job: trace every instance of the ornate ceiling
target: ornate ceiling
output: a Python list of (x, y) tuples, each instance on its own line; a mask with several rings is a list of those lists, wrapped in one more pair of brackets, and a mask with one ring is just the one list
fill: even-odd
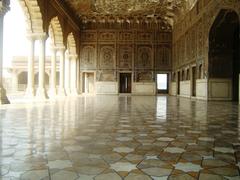
[(66, 2), (81, 20), (81, 22), (86, 24), (90, 22), (93, 23), (101, 22), (120, 23), (126, 22), (129, 23), (139, 23), (144, 22), (148, 23), (150, 22), (159, 23), (163, 23), (170, 26), (172, 25), (174, 16), (184, 9), (186, 8), (186, 0), (65, 0)]

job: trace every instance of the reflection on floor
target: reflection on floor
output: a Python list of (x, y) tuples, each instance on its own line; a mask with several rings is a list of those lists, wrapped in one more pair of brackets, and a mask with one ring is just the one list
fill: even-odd
[(103, 180), (145, 180), (152, 179), (156, 180), (175, 179), (185, 180), (198, 179), (202, 180), (229, 179), (239, 179), (240, 155), (240, 142), (239, 138), (240, 130), (240, 110), (238, 105), (228, 102), (216, 102), (192, 101), (188, 99), (179, 99), (172, 97), (103, 96), (71, 98), (65, 100), (38, 104), (32, 104), (0, 106), (1, 146), (1, 159), (0, 172), (2, 179), (34, 179), (69, 180), (73, 179), (86, 180), (90, 179)]

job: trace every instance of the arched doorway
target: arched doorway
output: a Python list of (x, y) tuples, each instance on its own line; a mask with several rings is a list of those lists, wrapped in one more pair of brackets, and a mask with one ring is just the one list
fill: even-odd
[(215, 20), (210, 30), (209, 39), (209, 70), (210, 88), (210, 92), (211, 92), (210, 96), (215, 97), (220, 97), (224, 99), (224, 96), (229, 96), (225, 98), (231, 99), (234, 101), (239, 101), (239, 75), (240, 71), (239, 54), (240, 50), (239, 45), (239, 18), (236, 12), (229, 10), (221, 10)]
[(27, 72), (21, 72), (18, 76), (18, 91), (25, 91), (27, 84)]

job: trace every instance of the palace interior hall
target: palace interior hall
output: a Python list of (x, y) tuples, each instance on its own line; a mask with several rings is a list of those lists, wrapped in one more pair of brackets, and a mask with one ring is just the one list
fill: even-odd
[[(0, 0), (0, 179), (7, 180), (174, 180), (240, 180), (240, 175), (240, 6), (240, 0)], [(10, 22), (10, 14), (16, 10), (15, 5), (22, 14), (23, 23), (16, 13)], [(20, 33), (21, 29), (20, 25), (24, 25), (24, 34)], [(16, 28), (3, 29), (13, 24)], [(24, 50), (23, 54), (16, 54), (20, 49)], [(10, 46), (10, 51), (5, 49)]]

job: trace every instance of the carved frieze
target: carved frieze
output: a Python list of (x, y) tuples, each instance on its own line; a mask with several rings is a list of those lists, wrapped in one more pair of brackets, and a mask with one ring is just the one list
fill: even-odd
[(81, 41), (84, 42), (88, 42), (97, 41), (97, 33), (95, 32), (82, 32), (81, 35)]
[(116, 36), (115, 32), (101, 32), (100, 31), (98, 40), (101, 41), (115, 41), (116, 40)]
[(148, 41), (148, 42), (153, 40), (153, 35), (155, 35), (151, 32), (138, 32), (136, 35), (136, 40), (139, 41)]
[(134, 34), (131, 32), (119, 32), (118, 36), (118, 40), (121, 41), (130, 41), (134, 40)]

